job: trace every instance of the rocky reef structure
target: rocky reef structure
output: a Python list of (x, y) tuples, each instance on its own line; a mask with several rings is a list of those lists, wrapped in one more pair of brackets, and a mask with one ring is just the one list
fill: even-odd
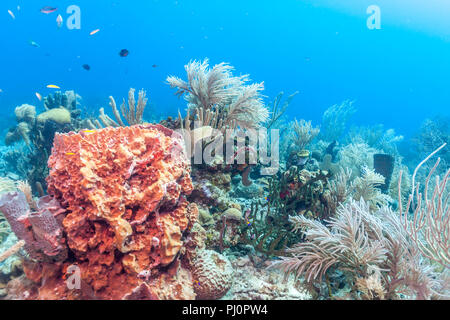
[[(50, 173), (48, 180), (50, 199), (60, 204), (63, 212), (27, 208), (23, 193), (10, 194), (2, 203), (2, 209), (16, 228), (15, 233), (26, 242), (26, 248), (31, 257), (24, 263), (24, 270), (28, 280), (29, 299), (192, 299), (196, 297), (194, 275), (202, 274), (194, 262), (203, 259), (200, 254), (204, 239), (195, 231), (191, 233), (198, 216), (197, 205), (187, 202), (186, 197), (192, 190), (189, 165), (181, 136), (159, 125), (138, 125), (130, 127), (108, 128), (88, 133), (56, 134), (52, 155), (49, 160)], [(202, 298), (216, 298), (226, 293), (229, 286), (218, 288), (213, 285), (202, 291)], [(72, 270), (79, 270), (80, 288), (69, 290), (66, 279), (70, 279)], [(24, 292), (16, 281), (11, 287), (11, 292)], [(219, 277), (221, 272), (226, 275), (231, 269), (219, 269), (214, 274)], [(36, 248), (50, 238), (52, 246)], [(217, 261), (217, 255), (212, 253), (211, 261)], [(227, 260), (224, 256), (222, 260), (226, 266)]]

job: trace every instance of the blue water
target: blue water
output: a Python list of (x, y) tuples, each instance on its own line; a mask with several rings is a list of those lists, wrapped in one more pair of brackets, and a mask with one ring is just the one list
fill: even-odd
[[(281, 91), (288, 93), (300, 91), (290, 108), (289, 115), (319, 123), (324, 110), (331, 105), (347, 99), (355, 99), (358, 111), (352, 119), (353, 124), (362, 125), (382, 123), (407, 136), (415, 133), (424, 119), (436, 115), (449, 115), (450, 97), (449, 83), (450, 67), (450, 25), (446, 18), (450, 15), (450, 6), (442, 1), (376, 1), (381, 8), (382, 30), (368, 30), (366, 8), (375, 1), (358, 0), (340, 1), (344, 5), (335, 5), (336, 1), (317, 1), (217, 0), (213, 1), (181, 0), (140, 1), (136, 0), (74, 0), (68, 1), (2, 0), (0, 4), (0, 115), (14, 124), (13, 111), (16, 106), (25, 103), (42, 106), (35, 96), (35, 91), (45, 96), (53, 91), (45, 86), (53, 83), (65, 90), (75, 89), (83, 98), (83, 104), (94, 112), (103, 107), (108, 110), (108, 96), (112, 95), (120, 102), (130, 87), (147, 89), (153, 110), (175, 116), (178, 109), (185, 110), (185, 103), (173, 95), (174, 91), (165, 84), (165, 78), (171, 74), (185, 78), (184, 65), (191, 59), (210, 58), (211, 64), (227, 62), (236, 67), (238, 73), (250, 74), (252, 80), (265, 83), (268, 102)], [(65, 24), (68, 16), (65, 9), (73, 3), (81, 8), (81, 30), (68, 30)], [(38, 12), (45, 5), (58, 7), (58, 11), (48, 15)], [(64, 19), (64, 26), (59, 30), (55, 22), (59, 12)], [(127, 58), (121, 58), (118, 53), (125, 48), (131, 52)], [(91, 70), (87, 71), (82, 68), (82, 64), (90, 64)], [(39, 48), (29, 45), (30, 40), (37, 41)], [(17, 19), (10, 18), (7, 10), (13, 11)], [(100, 29), (97, 34), (90, 36), (90, 31)]]

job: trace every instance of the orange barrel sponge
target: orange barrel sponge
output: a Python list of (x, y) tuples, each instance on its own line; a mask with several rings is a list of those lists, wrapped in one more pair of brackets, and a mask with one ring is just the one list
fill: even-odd
[(197, 207), (186, 200), (192, 189), (190, 174), (190, 164), (185, 152), (182, 136), (160, 125), (137, 125), (135, 126), (82, 131), (80, 133), (56, 134), (52, 151), (49, 161), (48, 193), (58, 200), (67, 213), (62, 223), (67, 239), (67, 244), (81, 272), (83, 282), (91, 287), (98, 298), (121, 298), (123, 294), (142, 287), (142, 282), (157, 275), (160, 267), (167, 266), (173, 262), (183, 246), (183, 233), (188, 231), (196, 221), (198, 214)]

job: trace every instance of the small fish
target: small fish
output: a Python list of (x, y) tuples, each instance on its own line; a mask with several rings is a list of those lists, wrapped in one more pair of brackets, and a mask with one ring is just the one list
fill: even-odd
[(152, 65), (153, 68), (157, 68), (159, 66), (155, 64)]
[(35, 94), (37, 98), (41, 101), (42, 101), (42, 97), (40, 93), (36, 92)]
[(123, 57), (127, 57), (129, 55), (129, 51), (126, 49), (122, 49), (119, 53), (120, 56)]
[(63, 23), (63, 19), (61, 15), (59, 14), (56, 20), (58, 28), (61, 28)]
[(86, 133), (94, 133), (97, 131), (93, 130), (84, 130), (81, 132)]
[(44, 7), (40, 9), (40, 12), (45, 14), (49, 14), (54, 12), (58, 10), (57, 8), (48, 6), (44, 6)]
[(84, 64), (82, 65), (83, 69), (84, 69), (88, 71), (92, 68), (87, 64)]
[(47, 85), (47, 88), (60, 89), (60, 87), (56, 85)]
[(31, 46), (39, 48), (41, 46), (39, 44), (34, 41), (30, 40), (29, 43)]
[(15, 17), (14, 13), (10, 10), (8, 10), (9, 15), (13, 18), (11, 19), (15, 19)]
[(66, 155), (71, 156), (76, 154), (74, 153), (69, 152), (67, 153), (66, 154)]
[(97, 29), (90, 32), (90, 34), (91, 36), (99, 32), (100, 30), (101, 29)]

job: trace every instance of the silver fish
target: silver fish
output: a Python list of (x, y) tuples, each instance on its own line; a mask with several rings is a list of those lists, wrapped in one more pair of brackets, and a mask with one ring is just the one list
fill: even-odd
[(58, 15), (58, 16), (56, 20), (58, 28), (61, 28), (63, 23), (63, 19), (61, 15)]

